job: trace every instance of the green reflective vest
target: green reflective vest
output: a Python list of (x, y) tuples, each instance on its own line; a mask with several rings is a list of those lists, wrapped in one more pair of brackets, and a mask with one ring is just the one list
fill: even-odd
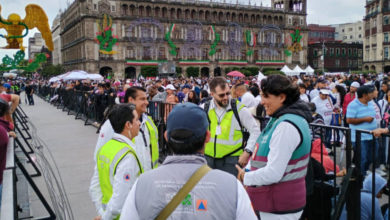
[(113, 193), (112, 182), (114, 178), (116, 172), (116, 168), (119, 163), (123, 158), (125, 156), (129, 153), (133, 154), (133, 155), (137, 161), (140, 170), (139, 175), (143, 173), (143, 168), (134, 149), (126, 143), (118, 141), (114, 139), (112, 139), (102, 146), (97, 155), (97, 165), (99, 176), (99, 181), (101, 189), (102, 195), (102, 204), (105, 205), (108, 203)]
[(152, 168), (153, 169), (158, 167), (159, 151), (158, 142), (158, 130), (151, 117), (149, 115), (145, 123), (148, 129), (150, 138), (150, 146), (151, 154)]
[[(226, 112), (220, 122), (218, 122), (218, 117), (216, 113), (214, 108), (208, 111), (208, 115), (210, 122), (210, 127), (209, 125), (211, 136), (210, 141), (206, 144), (205, 151), (205, 155), (215, 158), (223, 158), (227, 156), (240, 156), (244, 150), (242, 149), (243, 135), (241, 129), (236, 130), (232, 125), (233, 119), (236, 120), (232, 109)], [(237, 99), (237, 111), (240, 112), (244, 106)], [(219, 125), (220, 129), (220, 135), (217, 131)]]

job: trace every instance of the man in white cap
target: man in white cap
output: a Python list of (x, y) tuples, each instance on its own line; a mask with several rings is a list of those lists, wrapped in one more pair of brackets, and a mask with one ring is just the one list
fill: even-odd
[[(345, 95), (343, 105), (342, 107), (344, 118), (345, 119), (347, 118), (344, 116), (346, 116), (347, 108), (350, 102), (351, 102), (357, 97), (356, 94), (357, 89), (361, 86), (360, 85), (357, 81), (355, 81), (350, 85), (350, 89), (349, 92)], [(345, 125), (347, 128), (348, 126), (348, 125), (345, 120)]]

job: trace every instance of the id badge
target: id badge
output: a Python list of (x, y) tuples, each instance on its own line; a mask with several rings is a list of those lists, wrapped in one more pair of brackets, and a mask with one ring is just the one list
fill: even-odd
[(219, 124), (216, 129), (216, 135), (220, 135), (221, 133), (221, 127)]

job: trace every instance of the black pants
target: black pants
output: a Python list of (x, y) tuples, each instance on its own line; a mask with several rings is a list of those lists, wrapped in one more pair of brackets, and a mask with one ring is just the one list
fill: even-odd
[(34, 102), (33, 95), (29, 95), (29, 93), (27, 96), (29, 104), (30, 105), (34, 105)]
[(206, 159), (209, 166), (213, 169), (218, 169), (229, 173), (235, 176), (236, 177), (238, 173), (238, 171), (236, 167), (235, 166), (238, 162), (239, 157), (237, 156), (230, 156), (220, 159), (214, 158), (207, 156), (206, 155)]

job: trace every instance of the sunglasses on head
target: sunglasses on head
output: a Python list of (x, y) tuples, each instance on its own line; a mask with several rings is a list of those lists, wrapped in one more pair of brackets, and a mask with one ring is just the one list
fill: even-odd
[(219, 94), (218, 95), (219, 98), (225, 98), (223, 97), (228, 96), (232, 93), (230, 91), (225, 93)]

